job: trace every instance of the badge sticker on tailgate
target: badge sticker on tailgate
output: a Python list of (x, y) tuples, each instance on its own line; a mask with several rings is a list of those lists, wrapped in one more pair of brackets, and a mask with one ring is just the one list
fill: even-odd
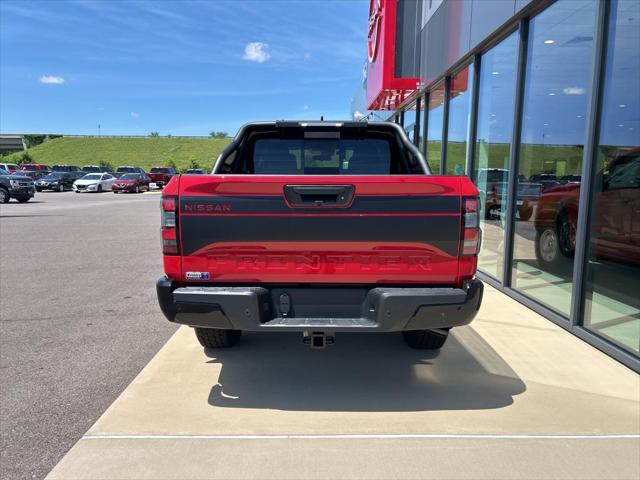
[(186, 272), (186, 279), (189, 280), (209, 280), (209, 273), (207, 272)]

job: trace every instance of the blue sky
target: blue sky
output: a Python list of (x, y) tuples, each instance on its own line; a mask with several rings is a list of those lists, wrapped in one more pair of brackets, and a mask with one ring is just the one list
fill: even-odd
[(136, 1), (114, 0), (25, 1), (1, 0), (0, 5), (0, 133), (46, 132), (70, 134), (96, 134), (100, 123), (102, 135), (124, 134), (143, 135), (155, 130), (162, 135), (206, 135), (214, 129), (234, 133), (242, 123), (252, 120), (320, 118), (349, 118), (351, 96), (360, 83), (366, 52), (368, 0), (178, 0)]

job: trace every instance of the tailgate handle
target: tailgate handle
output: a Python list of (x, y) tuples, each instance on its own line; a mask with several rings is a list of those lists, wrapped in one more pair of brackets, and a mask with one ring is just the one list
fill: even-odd
[(293, 207), (319, 208), (326, 207), (341, 207), (345, 208), (351, 205), (355, 189), (353, 185), (284, 185), (284, 191), (285, 197), (289, 205)]

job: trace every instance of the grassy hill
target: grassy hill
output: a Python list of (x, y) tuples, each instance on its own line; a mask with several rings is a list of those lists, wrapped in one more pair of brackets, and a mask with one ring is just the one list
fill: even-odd
[[(232, 139), (228, 138), (217, 139), (213, 138), (146, 137), (135, 138), (119, 137), (60, 137), (45, 142), (27, 150), (33, 162), (51, 165), (59, 164), (78, 165), (96, 165), (103, 161), (115, 167), (122, 165), (140, 166), (147, 171), (152, 166), (166, 166), (173, 160), (179, 169), (188, 168), (193, 160), (202, 168), (209, 169), (220, 152)], [(22, 152), (3, 157), (3, 162), (16, 162), (22, 156)]]

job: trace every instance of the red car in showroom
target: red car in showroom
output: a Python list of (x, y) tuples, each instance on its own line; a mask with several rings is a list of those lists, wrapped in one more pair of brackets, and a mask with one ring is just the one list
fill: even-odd
[(177, 174), (176, 170), (171, 167), (156, 167), (158, 166), (150, 168), (148, 176), (150, 177), (152, 184), (153, 182), (157, 188), (162, 188), (170, 181), (173, 176)]
[(114, 182), (111, 190), (115, 193), (121, 193), (125, 192), (132, 193), (139, 193), (143, 191), (149, 191), (150, 178), (146, 174), (134, 173), (126, 173)]
[[(595, 184), (595, 196), (593, 200), (590, 237), (592, 256), (622, 263), (640, 265), (640, 148), (634, 148), (617, 156), (605, 169), (597, 173)], [(563, 257), (572, 258), (575, 251), (580, 184), (576, 182), (553, 187), (545, 191), (540, 196), (535, 221), (536, 234), (535, 249), (537, 260), (543, 267), (552, 268), (561, 263)]]

